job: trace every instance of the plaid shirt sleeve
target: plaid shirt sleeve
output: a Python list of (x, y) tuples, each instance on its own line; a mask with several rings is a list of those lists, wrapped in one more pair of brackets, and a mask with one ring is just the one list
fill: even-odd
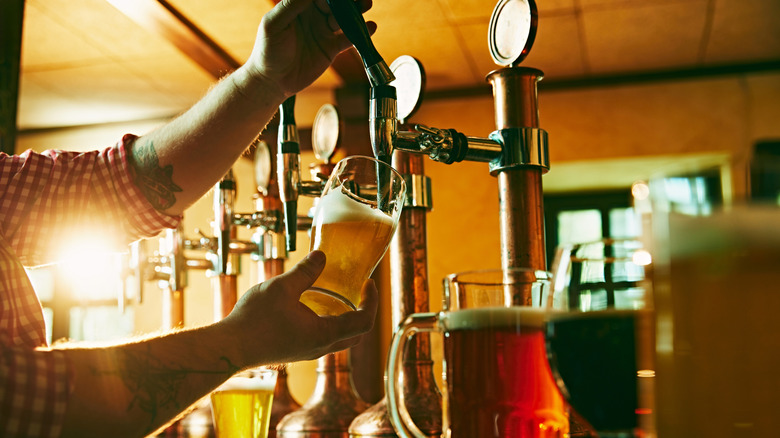
[(0, 231), (17, 253), (23, 264), (32, 265), (52, 260), (54, 251), (67, 242), (62, 240), (81, 232), (100, 233), (101, 238), (107, 239), (117, 247), (142, 237), (151, 237), (164, 228), (174, 228), (180, 219), (162, 214), (153, 208), (133, 182), (126, 154), (135, 142), (136, 136), (126, 135), (116, 146), (105, 150), (80, 153), (50, 150), (39, 154), (29, 151), (17, 156), (0, 155)]
[(73, 379), (69, 364), (62, 352), (46, 347), (44, 321), (40, 303), (24, 270), (23, 263), (32, 264), (52, 259), (56, 247), (68, 232), (93, 232), (97, 229), (113, 230), (112, 239), (118, 243), (155, 235), (163, 228), (176, 226), (181, 218), (167, 216), (154, 210), (133, 183), (126, 156), (135, 140), (135, 136), (126, 136), (115, 146), (106, 150), (81, 153), (50, 151), (40, 153), (26, 152), (18, 156), (0, 155), (0, 437), (59, 437)]

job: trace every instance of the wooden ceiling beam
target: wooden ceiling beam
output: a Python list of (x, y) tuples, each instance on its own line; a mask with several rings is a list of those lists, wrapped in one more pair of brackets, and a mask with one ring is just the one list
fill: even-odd
[(111, 4), (141, 26), (160, 35), (179, 49), (215, 78), (219, 78), (239, 67), (240, 63), (216, 42), (166, 0), (106, 0)]

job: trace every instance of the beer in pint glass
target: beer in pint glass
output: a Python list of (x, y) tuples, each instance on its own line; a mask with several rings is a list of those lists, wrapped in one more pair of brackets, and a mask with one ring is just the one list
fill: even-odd
[(313, 220), (310, 250), (323, 250), (327, 258), (324, 270), (311, 288), (302, 294), (301, 301), (320, 315), (337, 315), (358, 308), (362, 286), (369, 277), (385, 253), (394, 234), (405, 198), (405, 184), (402, 177), (387, 164), (369, 157), (353, 156), (344, 159), (337, 163), (316, 206)]
[(277, 371), (270, 369), (260, 369), (253, 371), (254, 376), (234, 376), (214, 391), (211, 395), (212, 409), (216, 434), (218, 438), (229, 437), (267, 438), (268, 434), (273, 398), (277, 375)]

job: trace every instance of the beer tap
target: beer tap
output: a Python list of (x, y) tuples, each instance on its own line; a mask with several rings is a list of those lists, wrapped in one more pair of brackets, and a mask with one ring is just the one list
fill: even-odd
[(300, 152), (298, 132), (294, 117), (295, 96), (293, 95), (285, 100), (280, 106), (279, 112), (280, 118), (277, 141), (278, 145), (278, 173), (280, 196), (284, 206), (284, 216), (286, 227), (286, 241), (287, 251), (296, 251), (297, 210), (300, 182)]
[[(394, 120), (397, 104), (395, 94), (387, 84), (372, 85), (370, 101), (369, 129), (374, 153), (378, 159), (387, 159), (394, 150), (427, 155), (432, 159), (448, 164), (466, 160), (488, 163), (490, 174), (497, 177), (500, 203), (501, 258), (503, 267), (546, 268), (546, 256), (544, 248), (544, 236), (541, 175), (549, 170), (547, 132), (539, 128), (537, 97), (537, 82), (542, 79), (543, 73), (536, 69), (518, 66), (530, 50), (535, 38), (538, 14), (534, 0), (499, 0), (491, 18), (489, 37), (491, 56), (498, 65), (504, 67), (489, 74), (486, 79), (493, 85), (497, 129), (487, 137), (468, 136), (454, 129), (443, 129), (417, 124), (412, 131), (399, 131)], [(355, 47), (366, 46), (362, 40), (367, 33), (345, 33)], [(516, 304), (530, 303), (530, 295), (523, 292), (515, 295)], [(332, 9), (339, 23), (347, 18), (339, 18), (337, 14), (349, 12), (343, 9)]]
[[(299, 218), (297, 213), (298, 199), (299, 195), (317, 197), (321, 195), (332, 165), (330, 159), (337, 145), (335, 141), (332, 145), (315, 147), (315, 154), (325, 162), (321, 166), (323, 171), (318, 173), (326, 177), (308, 181), (302, 181), (300, 173), (300, 147), (298, 131), (294, 116), (295, 96), (291, 96), (280, 105), (280, 120), (278, 136), (277, 169), (277, 174), (280, 197), (284, 205), (284, 219), (286, 234), (286, 245), (287, 251), (296, 251), (296, 232), (299, 228)], [(310, 218), (307, 225), (304, 229), (308, 229), (310, 225)], [(321, 109), (318, 116), (324, 111)]]

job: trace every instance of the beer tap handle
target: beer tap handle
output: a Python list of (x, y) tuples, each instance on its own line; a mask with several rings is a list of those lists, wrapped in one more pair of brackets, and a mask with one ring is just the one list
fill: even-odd
[(215, 232), (218, 241), (217, 250), (217, 254), (218, 264), (217, 269), (220, 274), (226, 274), (228, 270), (230, 239), (236, 192), (236, 185), (232, 169), (227, 172), (227, 173), (217, 185), (214, 207), (215, 209)]
[(372, 86), (385, 85), (392, 82), (395, 78), (391, 70), (376, 49), (372, 41), (364, 19), (353, 0), (326, 0), (337, 22), (341, 29), (360, 55), (370, 82)]
[(280, 197), (284, 205), (284, 217), (286, 232), (286, 241), (287, 251), (295, 251), (296, 247), (297, 217), (297, 203), (300, 186), (300, 153), (299, 138), (294, 116), (295, 96), (291, 96), (280, 105), (280, 118), (278, 136), (277, 168)]

